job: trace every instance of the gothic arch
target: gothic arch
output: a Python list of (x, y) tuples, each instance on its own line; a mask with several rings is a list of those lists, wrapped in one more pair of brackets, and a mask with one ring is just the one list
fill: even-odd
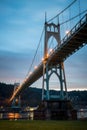
[[(59, 82), (60, 88), (60, 97), (58, 98), (63, 99), (65, 98), (64, 92), (64, 88), (66, 88), (66, 83), (65, 76), (64, 67), (62, 62), (59, 64), (55, 66), (54, 65), (50, 65), (48, 64), (47, 55), (49, 50), (48, 49), (48, 44), (49, 44), (48, 42), (51, 37), (54, 37), (57, 42), (58, 46), (61, 44), (60, 31), (60, 26), (52, 23), (48, 24), (49, 23), (45, 23), (45, 35), (44, 50), (44, 58), (46, 58), (45, 62), (43, 62), (43, 85), (42, 90), (43, 88), (42, 95), (42, 99), (43, 101), (45, 96), (47, 101), (48, 100), (50, 99), (49, 86), (50, 88), (49, 83), (50, 78), (53, 73), (57, 76)], [(46, 93), (44, 93), (44, 84), (46, 84)], [(67, 94), (67, 88), (66, 90), (66, 96)], [(44, 76), (44, 72), (46, 73)]]
[(45, 28), (45, 32), (46, 30), (45, 35), (46, 39), (44, 40), (46, 40), (46, 44), (48, 44), (48, 40), (51, 39), (49, 38), (53, 36), (56, 40), (59, 46), (60, 42), (60, 28), (59, 24), (57, 25), (53, 23), (47, 24), (46, 22)]
[(58, 34), (56, 32), (55, 34), (52, 32), (47, 32), (47, 44), (48, 44), (49, 39), (53, 36), (59, 45), (60, 41), (58, 39)]

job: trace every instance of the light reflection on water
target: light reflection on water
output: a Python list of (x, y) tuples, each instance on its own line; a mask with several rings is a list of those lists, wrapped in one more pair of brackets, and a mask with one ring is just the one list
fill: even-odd
[(79, 109), (77, 112), (77, 119), (83, 119), (87, 118), (87, 109)]
[(10, 112), (6, 113), (0, 113), (0, 119), (7, 119), (11, 120), (16, 119), (14, 120), (23, 119), (28, 119), (33, 120), (33, 112), (29, 112), (17, 113), (19, 112), (15, 113), (13, 112)]
[[(33, 120), (34, 115), (33, 111), (29, 112), (17, 113), (12, 112), (4, 113), (0, 113), (0, 119), (7, 119), (11, 120), (16, 119), (14, 120), (23, 119), (28, 119)], [(77, 119), (87, 119), (87, 109), (79, 109), (77, 112)]]
[(18, 113), (8, 113), (7, 117), (10, 119), (20, 119), (21, 117), (22, 116)]

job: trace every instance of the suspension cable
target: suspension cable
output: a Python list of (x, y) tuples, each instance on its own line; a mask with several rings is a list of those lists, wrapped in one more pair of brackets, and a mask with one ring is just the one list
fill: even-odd
[(81, 18), (81, 14), (80, 16), (81, 10), (81, 5), (80, 0), (78, 1), (79, 11), (79, 18)]
[(40, 39), (36, 50), (32, 61), (28, 72), (27, 75), (28, 77), (28, 75), (31, 70), (33, 64), (38, 51), (38, 49), (40, 45), (44, 31), (44, 26), (40, 37)]
[(85, 13), (86, 11), (87, 13), (87, 10), (82, 11), (80, 14), (78, 14), (75, 16), (59, 24), (62, 25), (78, 17), (80, 16), (78, 15), (81, 15)]
[(63, 10), (55, 16), (48, 21), (49, 22), (56, 18), (57, 16), (58, 18), (60, 14), (61, 14), (70, 7), (78, 0), (75, 0), (70, 4)]

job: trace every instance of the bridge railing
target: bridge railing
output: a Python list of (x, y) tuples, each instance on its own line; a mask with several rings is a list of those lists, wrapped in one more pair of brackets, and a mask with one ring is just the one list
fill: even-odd
[(87, 14), (80, 19), (80, 20), (69, 32), (61, 41), (61, 45), (62, 44), (66, 41), (69, 39), (67, 38), (69, 38), (73, 35), (80, 29), (81, 29), (81, 26), (84, 25), (84, 24), (87, 20)]
[[(65, 41), (69, 41), (72, 36), (75, 35), (78, 30), (81, 29), (81, 26), (84, 25), (87, 20), (87, 14), (85, 14), (81, 19), (69, 32), (61, 41), (61, 44), (60, 45), (59, 47), (58, 45), (53, 49), (54, 54), (56, 51), (57, 50), (60, 48), (61, 45), (62, 48), (62, 45), (65, 45), (63, 44), (67, 42)], [(49, 54), (50, 57), (53, 53), (51, 51)]]

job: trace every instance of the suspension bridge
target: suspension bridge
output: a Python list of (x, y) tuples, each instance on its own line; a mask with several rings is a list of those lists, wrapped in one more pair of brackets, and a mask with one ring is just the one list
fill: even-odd
[[(23, 83), (19, 85), (12, 95), (12, 96), (10, 99), (11, 102), (15, 97), (19, 95), (22, 90), (23, 92), (23, 90), (31, 85), (40, 78), (43, 77), (42, 88), (42, 100), (50, 100), (51, 98), (66, 99), (68, 98), (67, 91), (66, 79), (65, 75), (64, 66), (64, 62), (65, 60), (76, 52), (87, 44), (87, 10), (82, 11), (84, 12), (78, 12), (80, 13), (73, 17), (68, 20), (61, 22), (61, 24), (60, 25), (59, 16), (66, 10), (73, 5), (76, 0), (73, 2), (66, 8), (54, 17), (48, 21), (46, 19), (46, 15), (45, 18), (44, 31), (45, 36), (44, 41), (44, 55), (42, 61), (36, 66), (34, 70), (29, 76), (24, 79)], [(59, 97), (54, 97), (54, 95), (50, 95), (49, 90), (50, 86), (49, 85), (49, 79), (50, 77), (54, 72), (57, 76), (60, 82), (60, 93)], [(66, 23), (78, 17), (79, 15), (80, 17), (80, 18), (78, 22), (69, 30), (67, 34), (63, 37), (61, 35), (61, 26)], [(57, 41), (57, 45), (49, 51), (48, 48), (48, 40), (52, 37)], [(56, 24), (53, 22), (52, 21), (56, 18), (58, 19), (58, 23)], [(62, 39), (60, 38), (62, 37)], [(46, 89), (46, 93), (45, 91)]]

